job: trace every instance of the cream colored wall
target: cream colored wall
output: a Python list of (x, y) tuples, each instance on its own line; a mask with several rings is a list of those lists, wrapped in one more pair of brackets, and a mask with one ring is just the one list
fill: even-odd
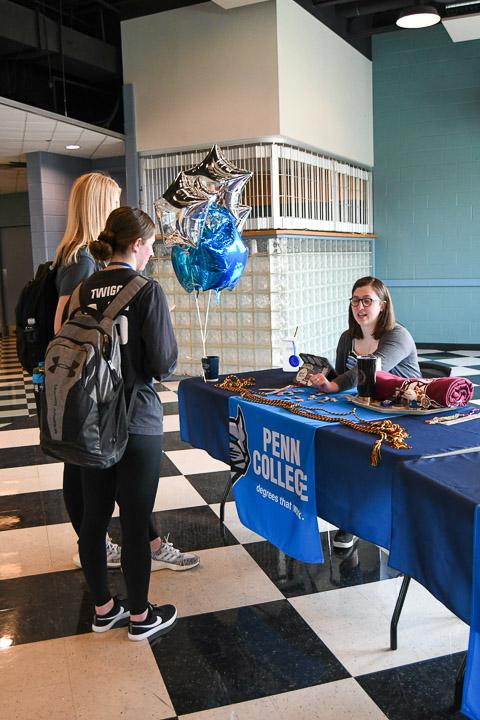
[(329, 154), (342, 157), (369, 166), (373, 165), (372, 63), (292, 0), (277, 0), (277, 31), (279, 82), (280, 128), (281, 134), (315, 147)]
[(139, 151), (181, 147), (275, 134), (279, 133), (278, 80), (276, 37), (276, 9), (274, 0), (256, 5), (225, 11), (211, 2), (122, 22), (122, 42), (124, 82), (134, 84), (136, 101), (137, 145)]

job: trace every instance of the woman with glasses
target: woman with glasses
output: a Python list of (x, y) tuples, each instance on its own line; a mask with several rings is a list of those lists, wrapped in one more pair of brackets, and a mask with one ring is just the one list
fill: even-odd
[[(340, 337), (337, 348), (335, 368), (337, 375), (333, 380), (328, 380), (325, 376), (317, 375), (315, 379), (315, 386), (325, 393), (335, 393), (357, 386), (357, 357), (371, 354), (381, 360), (381, 369), (401, 377), (410, 378), (420, 376), (416, 347), (413, 338), (406, 328), (396, 322), (393, 305), (389, 291), (382, 281), (368, 275), (356, 281), (353, 287), (349, 308), (349, 327)], [(333, 540), (334, 547), (345, 549), (352, 547), (357, 537), (340, 529), (336, 534)]]

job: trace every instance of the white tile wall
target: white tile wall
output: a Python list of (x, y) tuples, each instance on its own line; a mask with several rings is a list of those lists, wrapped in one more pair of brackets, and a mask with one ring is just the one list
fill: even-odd
[(271, 240), (272, 338), (272, 356), (274, 366), (281, 364), (281, 338), (292, 335), (298, 325), (298, 345), (300, 350), (325, 356), (333, 361), (339, 336), (348, 324), (348, 302), (353, 284), (358, 278), (370, 274), (372, 265), (372, 244), (369, 239), (309, 237), (295, 235), (278, 237)]

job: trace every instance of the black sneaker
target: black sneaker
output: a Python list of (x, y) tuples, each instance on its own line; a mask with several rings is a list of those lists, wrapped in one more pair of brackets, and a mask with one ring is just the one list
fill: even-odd
[(351, 548), (358, 539), (359, 537), (340, 529), (336, 533), (332, 542), (333, 547), (343, 549)]
[(154, 635), (157, 636), (164, 633), (169, 630), (174, 623), (177, 617), (177, 608), (173, 605), (165, 605), (159, 606), (148, 603), (148, 613), (146, 619), (142, 621), (134, 621), (130, 620), (128, 634), (129, 640), (137, 641), (145, 639)]
[(126, 620), (130, 614), (128, 606), (125, 600), (119, 598), (119, 596), (113, 597), (114, 603), (112, 609), (107, 614), (103, 615), (95, 614), (92, 625), (92, 630), (98, 633), (105, 632), (116, 626), (124, 626), (127, 624)]

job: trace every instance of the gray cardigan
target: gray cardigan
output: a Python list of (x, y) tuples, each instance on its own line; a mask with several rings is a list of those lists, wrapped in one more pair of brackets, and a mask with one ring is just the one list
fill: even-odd
[[(380, 338), (377, 350), (373, 355), (381, 359), (381, 370), (406, 378), (421, 376), (418, 361), (416, 347), (413, 339), (407, 329), (397, 323), (393, 329), (387, 332)], [(338, 384), (340, 391), (356, 386), (357, 380), (357, 372), (356, 367), (346, 370), (346, 360), (352, 349), (352, 337), (347, 329), (340, 337), (337, 348), (335, 368), (338, 376), (333, 381)]]

